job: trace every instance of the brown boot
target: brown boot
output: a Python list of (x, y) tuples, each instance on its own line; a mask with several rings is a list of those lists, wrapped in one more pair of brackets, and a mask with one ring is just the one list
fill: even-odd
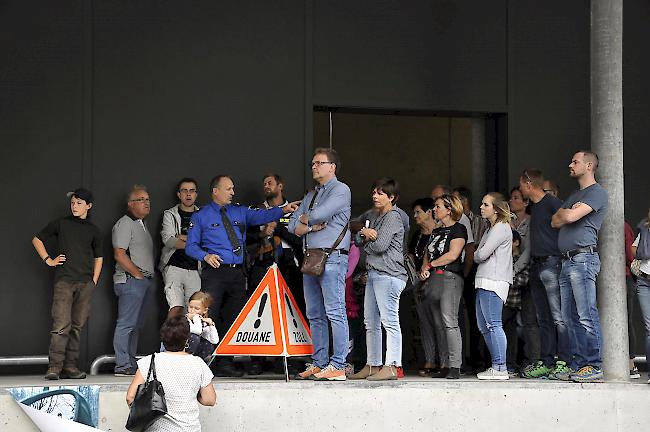
[(43, 379), (50, 380), (59, 380), (60, 376), (61, 369), (57, 367), (49, 366), (46, 374)]
[(371, 366), (367, 364), (360, 370), (360, 371), (350, 377), (351, 380), (365, 379), (379, 372), (381, 368), (381, 366)]
[(397, 370), (395, 366), (391, 366), (385, 365), (387, 366), (382, 367), (379, 372), (367, 377), (367, 380), (372, 381), (393, 380), (397, 380)]
[(82, 371), (75, 367), (71, 367), (73, 368), (63, 368), (60, 374), (60, 378), (63, 379), (85, 379), (86, 377), (86, 373)]

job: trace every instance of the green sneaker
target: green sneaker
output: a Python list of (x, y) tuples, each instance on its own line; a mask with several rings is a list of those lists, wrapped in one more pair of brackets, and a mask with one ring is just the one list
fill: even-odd
[(537, 361), (531, 369), (522, 371), (521, 376), (528, 379), (546, 378), (551, 370), (550, 368), (545, 365), (542, 361)]
[(569, 382), (567, 381), (572, 381), (572, 375), (575, 374), (575, 370), (570, 367), (566, 367), (566, 370), (561, 371), (555, 373), (553, 378), (548, 377), (552, 379)]
[(566, 362), (557, 360), (554, 368), (550, 371), (548, 375), (548, 379), (553, 380), (561, 380), (557, 376), (557, 374), (567, 374), (567, 381), (569, 375), (574, 372), (571, 368), (567, 366)]

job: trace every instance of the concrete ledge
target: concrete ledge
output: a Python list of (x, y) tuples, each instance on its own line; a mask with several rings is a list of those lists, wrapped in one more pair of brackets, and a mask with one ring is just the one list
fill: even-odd
[[(306, 432), (329, 431), (484, 431), (493, 429), (528, 432), (595, 431), (632, 431), (645, 429), (650, 422), (650, 385), (638, 383), (632, 384), (581, 384), (544, 381), (513, 380), (505, 382), (482, 382), (469, 378), (456, 381), (411, 378), (394, 382), (376, 383), (361, 381), (348, 381), (343, 383), (291, 382), (264, 380), (214, 380), (218, 398), (217, 407), (200, 409), (203, 431), (295, 431)], [(115, 381), (104, 379), (100, 394), (100, 430), (122, 431), (128, 412), (124, 399), (129, 380)], [(9, 432), (33, 431), (18, 420), (19, 409), (11, 409), (12, 397), (0, 388), (0, 430)], [(76, 384), (81, 382), (61, 381), (61, 384)], [(98, 384), (87, 380), (83, 384)]]

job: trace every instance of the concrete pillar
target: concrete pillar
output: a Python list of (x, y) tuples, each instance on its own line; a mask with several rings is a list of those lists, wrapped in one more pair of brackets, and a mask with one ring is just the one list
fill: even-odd
[(602, 354), (605, 378), (610, 381), (629, 381), (626, 290), (625, 277), (624, 226), (623, 130), (622, 74), (623, 0), (591, 0), (591, 132), (592, 150), (599, 154), (600, 164), (596, 177), (609, 193), (609, 209), (601, 230), (599, 246), (602, 265), (598, 283), (598, 292), (603, 340)]
[(478, 211), (482, 197), (487, 192), (486, 187), (486, 143), (485, 118), (473, 118), (471, 121), (471, 158), (472, 180), (471, 188), (472, 192), (472, 202), (470, 203), (474, 212)]

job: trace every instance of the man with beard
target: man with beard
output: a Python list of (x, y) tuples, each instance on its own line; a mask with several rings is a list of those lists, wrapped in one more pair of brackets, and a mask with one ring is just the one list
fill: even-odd
[(566, 321), (575, 335), (575, 349), (572, 366), (577, 371), (569, 377), (576, 382), (587, 382), (599, 380), (603, 377), (602, 368), (602, 336), (597, 303), (596, 281), (600, 270), (600, 261), (598, 251), (598, 234), (608, 208), (608, 193), (596, 180), (595, 176), (599, 162), (597, 154), (591, 151), (583, 150), (574, 154), (569, 165), (570, 176), (578, 181), (580, 189), (571, 194), (558, 211), (553, 215), (551, 225), (558, 230), (558, 247), (562, 255), (562, 267), (559, 281), (562, 295), (571, 306), (566, 312)]
[[(249, 278), (249, 288), (252, 292), (261, 280), (267, 270), (273, 263), (277, 263), (279, 269), (304, 315), (304, 297), (302, 293), (302, 275), (299, 270), (302, 259), (302, 242), (300, 238), (287, 229), (292, 212), (284, 213), (280, 219), (261, 226), (252, 228), (255, 230), (249, 238), (249, 255), (252, 266)], [(263, 180), (263, 188), (265, 200), (259, 207), (265, 209), (285, 206), (289, 203), (284, 196), (284, 181), (280, 175), (271, 173), (266, 175)]]
[[(250, 269), (248, 280), (249, 297), (262, 279), (270, 266), (275, 262), (292, 293), (303, 315), (305, 314), (305, 307), (302, 283), (302, 274), (299, 270), (303, 255), (301, 238), (289, 232), (287, 228), (292, 212), (287, 212), (277, 221), (273, 221), (264, 225), (251, 227), (247, 237), (247, 246)], [(266, 200), (257, 207), (261, 209), (286, 206), (289, 202), (284, 198), (284, 181), (280, 175), (269, 173), (263, 177), (263, 192)], [(262, 371), (262, 358), (253, 357), (247, 373), (251, 375), (259, 375)]]

